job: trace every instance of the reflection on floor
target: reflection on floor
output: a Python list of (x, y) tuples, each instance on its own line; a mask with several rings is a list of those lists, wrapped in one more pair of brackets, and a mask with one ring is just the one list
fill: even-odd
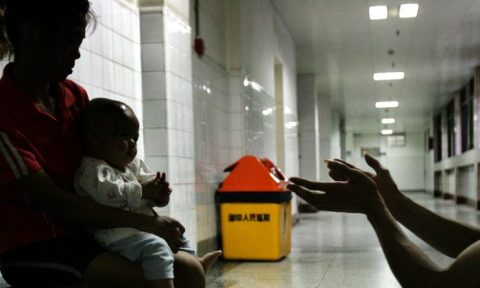
[[(292, 287), (299, 288), (393, 288), (401, 287), (392, 274), (385, 259), (377, 239), (365, 216), (361, 215), (343, 214), (338, 214), (327, 212), (321, 212), (314, 214), (301, 214), (300, 222), (295, 225), (292, 231), (292, 250), (291, 255), (279, 262), (218, 262), (208, 276), (207, 288), (266, 288), (271, 287), (288, 288)], [(409, 196), (422, 205), (447, 217), (480, 226), (480, 212), (470, 207), (455, 205), (453, 201), (439, 200), (434, 200), (432, 196), (424, 193), (408, 193)], [(407, 231), (408, 235), (436, 262), (444, 267), (451, 263), (452, 259), (442, 255)]]

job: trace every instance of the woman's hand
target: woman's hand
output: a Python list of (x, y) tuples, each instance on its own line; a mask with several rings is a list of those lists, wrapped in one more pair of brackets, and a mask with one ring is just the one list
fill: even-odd
[(146, 228), (145, 226), (142, 230), (156, 235), (162, 238), (167, 242), (173, 253), (176, 253), (182, 245), (183, 243), (181, 239), (185, 231), (184, 226), (177, 220), (173, 218), (166, 216), (158, 216), (152, 217), (152, 222), (146, 223)]
[[(348, 212), (368, 214), (379, 205), (383, 205), (382, 199), (378, 192), (374, 181), (362, 171), (339, 161), (327, 161), (327, 166), (330, 170), (330, 174), (335, 176), (336, 182), (316, 182), (294, 177), (289, 179), (292, 184), (287, 185), (289, 189), (311, 204), (321, 210), (340, 212)], [(312, 191), (317, 190), (323, 192)]]

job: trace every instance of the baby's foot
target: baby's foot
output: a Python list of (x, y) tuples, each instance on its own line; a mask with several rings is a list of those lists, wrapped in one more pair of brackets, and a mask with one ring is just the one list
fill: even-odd
[(217, 260), (222, 253), (222, 251), (220, 250), (216, 250), (218, 251), (215, 251), (207, 253), (201, 257), (200, 256), (199, 260), (203, 268), (205, 275), (211, 267)]

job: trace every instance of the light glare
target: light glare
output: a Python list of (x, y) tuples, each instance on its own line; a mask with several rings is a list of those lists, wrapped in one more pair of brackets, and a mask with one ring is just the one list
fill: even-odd
[(383, 118), (381, 121), (382, 124), (391, 124), (395, 123), (395, 118)]
[(384, 73), (374, 73), (373, 77), (375, 81), (396, 80), (399, 80), (404, 79), (405, 73), (403, 72), (386, 72)]
[(393, 134), (393, 130), (389, 129), (383, 129), (382, 131), (381, 129), (381, 134), (384, 135), (391, 135)]
[(412, 18), (416, 17), (418, 12), (419, 4), (415, 3), (411, 3), (407, 4), (402, 4), (400, 7), (399, 17), (402, 18)]
[(386, 19), (387, 17), (388, 11), (387, 6), (370, 6), (369, 9), (369, 15), (371, 20), (379, 20)]
[(379, 101), (381, 102), (376, 102), (375, 105), (376, 108), (394, 108), (399, 106), (399, 102), (397, 101)]

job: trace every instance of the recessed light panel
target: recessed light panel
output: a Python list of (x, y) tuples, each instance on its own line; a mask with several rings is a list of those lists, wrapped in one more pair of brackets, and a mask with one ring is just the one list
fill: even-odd
[(387, 6), (383, 6), (385, 5), (381, 6), (370, 6), (369, 9), (369, 15), (371, 20), (379, 20), (386, 19), (387, 17), (388, 11)]
[(393, 134), (393, 130), (389, 129), (383, 129), (382, 131), (381, 129), (381, 134), (384, 135), (391, 135)]
[(399, 106), (399, 102), (397, 101), (379, 101), (381, 102), (376, 102), (375, 105), (376, 108), (394, 108)]
[(383, 73), (374, 73), (373, 77), (375, 81), (380, 81), (395, 80), (399, 80), (404, 79), (405, 73), (403, 72), (387, 72)]
[(407, 3), (409, 4), (404, 4), (400, 5), (399, 17), (402, 18), (413, 18), (417, 16), (418, 12), (419, 4), (415, 3)]
[(382, 124), (391, 124), (395, 123), (395, 118), (383, 118), (381, 121)]

